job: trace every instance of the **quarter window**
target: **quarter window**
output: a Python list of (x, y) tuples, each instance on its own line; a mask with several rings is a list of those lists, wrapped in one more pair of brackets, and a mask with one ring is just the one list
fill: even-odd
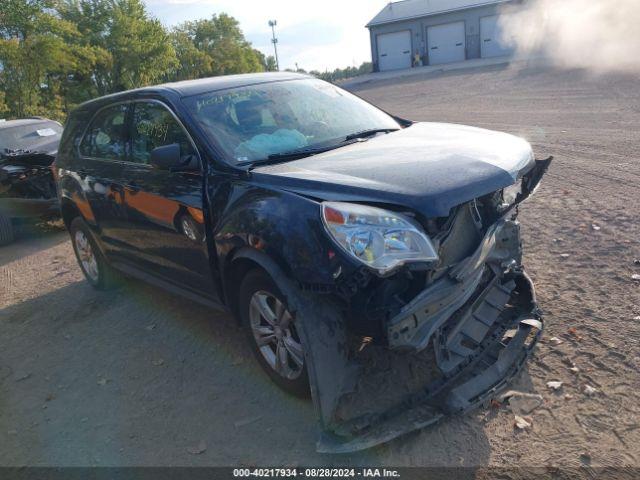
[(140, 102), (134, 104), (134, 109), (131, 134), (132, 148), (132, 161), (137, 163), (148, 164), (152, 150), (158, 147), (173, 144), (179, 144), (181, 148), (181, 156), (185, 157), (196, 154), (184, 130), (167, 109), (157, 103), (145, 102)]
[(85, 135), (80, 146), (80, 151), (83, 156), (117, 160), (126, 160), (126, 152), (125, 123), (127, 108), (127, 104), (119, 104), (101, 110), (95, 117)]

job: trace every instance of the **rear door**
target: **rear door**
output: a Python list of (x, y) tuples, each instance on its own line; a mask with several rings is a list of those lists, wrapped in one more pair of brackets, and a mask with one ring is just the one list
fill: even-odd
[(203, 177), (201, 172), (179, 173), (156, 169), (149, 164), (151, 151), (155, 148), (176, 143), (180, 145), (182, 157), (199, 156), (192, 140), (182, 125), (167, 106), (156, 100), (132, 102), (131, 123), (129, 136), (131, 143), (131, 156), (123, 171), (125, 179), (124, 198), (128, 222), (127, 243), (130, 249), (130, 261), (146, 271), (150, 271), (164, 280), (197, 290), (211, 296), (214, 292), (205, 238), (206, 234), (203, 210)]
[(79, 194), (73, 200), (87, 221), (97, 225), (102, 240), (109, 253), (120, 254), (123, 250), (123, 233), (127, 227), (122, 180), (123, 165), (128, 155), (128, 142), (126, 125), (129, 104), (125, 102), (108, 106), (98, 110), (91, 120), (78, 148), (78, 161), (74, 162), (72, 169), (83, 186), (85, 200)]
[(404, 31), (377, 35), (378, 59), (378, 66), (380, 71), (384, 71), (411, 68), (411, 52), (412, 48), (410, 30)]
[(466, 58), (466, 47), (465, 22), (455, 22), (441, 25), (427, 27), (427, 43), (429, 59), (429, 64), (433, 65), (464, 61)]

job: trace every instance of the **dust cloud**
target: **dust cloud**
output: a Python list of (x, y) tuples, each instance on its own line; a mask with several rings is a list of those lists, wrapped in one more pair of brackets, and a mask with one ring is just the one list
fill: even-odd
[(597, 73), (620, 72), (640, 73), (640, 0), (531, 0), (518, 7), (506, 7), (501, 18), (502, 41), (516, 48), (517, 54), (524, 57), (539, 56), (549, 58), (555, 65), (566, 68), (585, 68)]

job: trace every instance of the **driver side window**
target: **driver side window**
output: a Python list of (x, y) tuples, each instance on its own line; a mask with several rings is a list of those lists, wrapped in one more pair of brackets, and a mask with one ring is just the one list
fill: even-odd
[(154, 148), (172, 144), (180, 144), (181, 157), (185, 158), (196, 153), (186, 133), (170, 112), (162, 105), (151, 102), (136, 102), (134, 106), (131, 129), (132, 161), (141, 164), (149, 164), (151, 152)]

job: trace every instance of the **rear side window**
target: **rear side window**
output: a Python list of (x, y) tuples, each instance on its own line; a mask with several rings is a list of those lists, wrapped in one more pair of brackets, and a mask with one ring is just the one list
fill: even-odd
[(173, 144), (179, 144), (181, 148), (181, 156), (184, 157), (196, 154), (187, 135), (182, 127), (165, 107), (159, 104), (150, 102), (136, 102), (134, 106), (131, 135), (132, 149), (132, 161), (136, 163), (148, 164), (152, 150), (158, 147)]
[(102, 109), (94, 118), (80, 145), (80, 153), (84, 156), (104, 159), (121, 160), (126, 160), (126, 135), (125, 124), (127, 109), (127, 104), (120, 104)]

